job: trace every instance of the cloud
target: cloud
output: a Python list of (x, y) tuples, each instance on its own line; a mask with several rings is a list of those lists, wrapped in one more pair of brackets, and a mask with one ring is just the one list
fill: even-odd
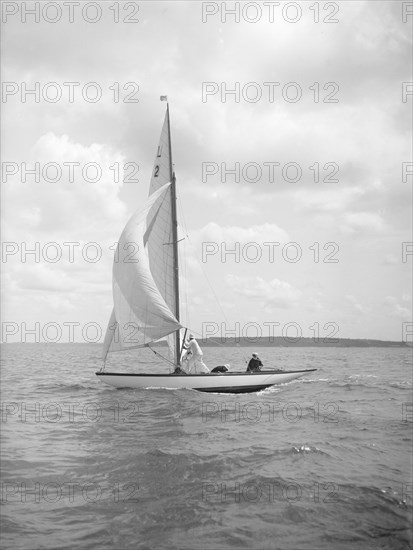
[(381, 215), (375, 213), (365, 212), (345, 212), (342, 217), (339, 226), (342, 232), (347, 234), (360, 233), (366, 234), (367, 233), (384, 233), (388, 227)]
[(382, 263), (385, 265), (398, 265), (400, 262), (398, 258), (393, 254), (390, 253), (385, 256)]
[(368, 312), (368, 308), (367, 308), (360, 303), (359, 302), (354, 295), (346, 295), (345, 298), (347, 301), (354, 309), (355, 310), (360, 313), (364, 313)]
[(298, 192), (294, 193), (294, 201), (299, 204), (300, 208), (304, 210), (310, 210), (314, 212), (329, 213), (342, 212), (357, 202), (365, 194), (364, 190), (358, 187), (345, 187), (343, 188), (311, 191), (307, 190), (301, 190)]
[(411, 297), (408, 295), (403, 295), (401, 299), (399, 299), (393, 296), (386, 296), (384, 301), (387, 312), (390, 316), (405, 320), (411, 320), (412, 315), (412, 311), (405, 305), (399, 302), (407, 301), (411, 302)]
[[(35, 175), (26, 174), (26, 182), (21, 181), (23, 164), (18, 164), (19, 172), (4, 184), (3, 233), (5, 243), (9, 242), (15, 253), (6, 257), (4, 268), (8, 275), (9, 286), (11, 279), (17, 292), (30, 290), (60, 293), (66, 297), (70, 294), (95, 293), (106, 291), (110, 300), (111, 265), (113, 254), (113, 244), (127, 220), (127, 208), (119, 196), (122, 184), (122, 171), (117, 182), (109, 166), (122, 165), (123, 156), (106, 145), (94, 143), (87, 146), (74, 142), (66, 135), (58, 136), (50, 132), (38, 138), (25, 165), (32, 170), (38, 162), (41, 181), (35, 181)], [(84, 178), (95, 179), (95, 165), (101, 172), (100, 180), (93, 183)], [(72, 174), (64, 163), (76, 163)], [(81, 173), (86, 165), (91, 165), (90, 171)], [(50, 182), (59, 174), (59, 169), (61, 173), (58, 181)]]
[[(123, 156), (106, 145), (93, 143), (89, 147), (71, 141), (67, 135), (58, 136), (50, 132), (39, 138), (32, 148), (29, 160), (18, 165), (18, 173), (6, 182), (4, 193), (8, 204), (20, 203), (17, 213), (10, 207), (5, 208), (5, 230), (16, 227), (20, 235), (30, 240), (30, 229), (36, 227), (39, 232), (47, 235), (53, 233), (67, 236), (69, 230), (71, 238), (77, 237), (84, 238), (90, 235), (102, 237), (102, 229), (96, 230), (101, 224), (104, 230), (103, 236), (107, 237), (110, 229), (126, 218), (127, 211), (124, 204), (119, 198), (123, 173), (121, 172), (118, 179), (110, 166), (123, 166)], [(38, 170), (39, 181), (35, 180), (36, 176), (28, 172), (24, 177), (25, 170)]]
[(226, 278), (226, 282), (229, 288), (234, 292), (249, 299), (255, 300), (258, 305), (266, 307), (271, 307), (288, 308), (296, 305), (301, 295), (301, 291), (293, 288), (289, 283), (275, 279), (268, 281), (259, 276), (251, 277), (244, 277), (228, 274)]
[(229, 247), (231, 243), (256, 243), (261, 244), (265, 242), (270, 242), (277, 241), (284, 243), (288, 241), (288, 236), (285, 230), (275, 224), (268, 223), (264, 223), (260, 225), (254, 225), (250, 227), (234, 226), (221, 226), (214, 222), (210, 222), (205, 226), (193, 233), (190, 237), (198, 242), (212, 242), (220, 244), (225, 242)]
[[(119, 6), (120, 23), (113, 22), (117, 4), (102, 3), (102, 20), (92, 25), (75, 16), (76, 22), (36, 23), (31, 15), (23, 25), (20, 12), (9, 19), (4, 29), (3, 80), (31, 87), (37, 82), (80, 82), (79, 92), (87, 82), (99, 82), (104, 97), (96, 104), (84, 101), (80, 94), (74, 102), (21, 101), (18, 93), (3, 104), (3, 159), (20, 164), (77, 162), (102, 165), (102, 177), (96, 182), (85, 181), (80, 170), (72, 182), (64, 172), (59, 181), (19, 182), (20, 173), (3, 184), (3, 238), (21, 247), (3, 266), (16, 317), (51, 315), (72, 305), (71, 314), (80, 319), (99, 318), (104, 325), (112, 307), (110, 289), (113, 246), (130, 215), (145, 200), (165, 109), (158, 96), (167, 94), (170, 102), (173, 160), (177, 176), (178, 212), (184, 215), (186, 240), (178, 246), (188, 254), (187, 269), (181, 261), (182, 285), (188, 285), (189, 310), (194, 331), (206, 314), (213, 320), (221, 315), (212, 299), (215, 295), (241, 318), (251, 318), (251, 302), (260, 305), (252, 315), (273, 317), (277, 306), (287, 322), (293, 306), (308, 328), (323, 312), (350, 320), (346, 328), (353, 330), (354, 318), (369, 307), (378, 311), (353, 331), (366, 336), (399, 337), (393, 317), (408, 314), (410, 303), (398, 297), (394, 303), (385, 303), (383, 296), (409, 295), (408, 263), (401, 262), (400, 243), (410, 241), (411, 184), (402, 180), (402, 163), (411, 158), (409, 138), (412, 102), (401, 100), (401, 83), (411, 79), (411, 28), (403, 22), (399, 3), (357, 2), (337, 3), (339, 23), (327, 24), (322, 21), (336, 6), (319, 6), (320, 23), (314, 23), (316, 11), (309, 3), (300, 3), (301, 19), (293, 24), (285, 20), (282, 5), (275, 7), (275, 20), (268, 22), (269, 7), (262, 5), (263, 17), (257, 23), (221, 21), (221, 12), (203, 24), (200, 3), (145, 2), (139, 5), (138, 24), (124, 24), (121, 19), (134, 8)], [(213, 82), (228, 88), (255, 81), (264, 95), (257, 104), (228, 95), (222, 102), (220, 92), (202, 102), (202, 82)], [(64, 242), (79, 242), (75, 261), (48, 262), (43, 258), (44, 244), (51, 240), (64, 249)], [(303, 254), (297, 263), (286, 262), (278, 246), (274, 263), (267, 260), (271, 250), (263, 242), (298, 242)], [(86, 262), (81, 254), (85, 244), (94, 241), (102, 247), (102, 259), (96, 263)], [(122, 184), (122, 165), (129, 161), (139, 165), (139, 181)], [(31, 249), (36, 241), (41, 245), (39, 268), (33, 260), (24, 262), (20, 253), (24, 242)], [(303, 171), (299, 181), (289, 181), (282, 172), (286, 163), (298, 163)], [(285, 84), (297, 82), (303, 97), (292, 103), (285, 98)], [(242, 171), (249, 162), (262, 166), (262, 178), (254, 183)], [(222, 162), (229, 168), (238, 161), (242, 172), (238, 184), (222, 173)], [(125, 102), (127, 81), (139, 86), (138, 103)], [(326, 243), (339, 244), (338, 263), (328, 265)], [(213, 161), (221, 170), (204, 182), (202, 165)], [(214, 253), (202, 264), (202, 244), (215, 243)], [(245, 247), (250, 242), (262, 247), (262, 259), (251, 263), (255, 246)], [(263, 82), (278, 82), (272, 102)], [(212, 289), (201, 290), (201, 273), (206, 270)], [(224, 253), (239, 242), (238, 261)], [(264, 163), (278, 163), (273, 182)], [(316, 283), (324, 290), (322, 296), (310, 292)], [(119, 82), (120, 100), (114, 101), (115, 82)], [(320, 260), (315, 262), (314, 243), (319, 244)], [(338, 166), (338, 173), (329, 178), (333, 165)], [(112, 167), (121, 169), (117, 181)], [(332, 91), (337, 102), (327, 102)]]

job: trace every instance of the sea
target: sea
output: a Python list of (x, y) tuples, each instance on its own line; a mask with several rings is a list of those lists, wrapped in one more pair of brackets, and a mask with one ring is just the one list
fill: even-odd
[[(203, 393), (191, 390), (115, 389), (100, 382), (94, 373), (100, 368), (101, 345), (93, 344), (3, 344), (2, 348), (2, 417), (1, 428), (2, 476), (2, 550), (104, 550), (143, 549), (234, 550), (242, 549), (313, 550), (412, 549), (412, 438), (413, 416), (412, 389), (412, 348), (265, 347), (258, 350), (264, 366), (289, 370), (317, 368), (303, 378), (256, 393), (238, 395)], [(204, 361), (209, 367), (229, 362), (232, 370), (245, 369), (245, 362), (254, 348), (204, 348)], [(138, 371), (166, 369), (152, 353), (146, 357), (135, 350), (112, 359), (111, 369), (134, 368)]]

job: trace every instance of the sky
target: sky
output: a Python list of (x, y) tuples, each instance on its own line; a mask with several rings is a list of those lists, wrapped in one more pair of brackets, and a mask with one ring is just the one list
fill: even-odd
[(412, 158), (412, 7), (408, 2), (177, 2), (105, 2), (2, 2), (2, 340), (6, 342), (67, 341), (85, 342), (102, 341), (113, 305), (111, 280), (114, 245), (131, 214), (144, 206), (166, 106), (159, 96), (168, 95), (171, 118), (173, 160), (177, 178), (178, 208), (182, 238), (180, 248), (182, 320), (196, 335), (315, 337), (413, 340), (411, 274), (413, 255), (411, 220)]

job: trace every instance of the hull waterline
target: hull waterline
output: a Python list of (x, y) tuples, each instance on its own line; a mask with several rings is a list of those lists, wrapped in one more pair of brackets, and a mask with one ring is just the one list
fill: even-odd
[(303, 376), (318, 369), (309, 369), (297, 371), (263, 371), (259, 373), (229, 373), (182, 375), (146, 374), (113, 373), (97, 372), (96, 374), (101, 381), (116, 388), (137, 388), (192, 389), (205, 392), (230, 393), (243, 393), (260, 391), (273, 385), (285, 383)]

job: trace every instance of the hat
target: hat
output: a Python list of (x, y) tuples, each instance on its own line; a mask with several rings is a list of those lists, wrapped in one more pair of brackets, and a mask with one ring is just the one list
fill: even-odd
[(189, 339), (193, 339), (194, 337), (194, 336), (191, 332), (189, 335)]
[(256, 353), (252, 353), (253, 358), (254, 357), (258, 357), (258, 354)]

